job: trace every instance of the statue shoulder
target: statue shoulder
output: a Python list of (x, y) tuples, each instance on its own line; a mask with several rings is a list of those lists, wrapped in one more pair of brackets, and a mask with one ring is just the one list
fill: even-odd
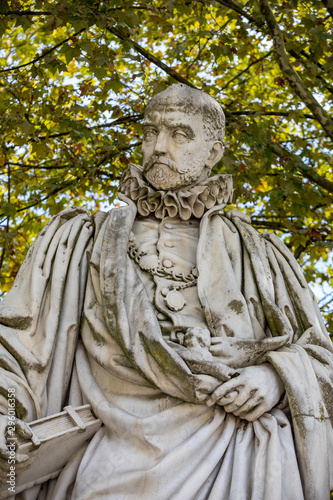
[[(262, 252), (262, 256), (272, 252), (278, 260), (282, 267), (286, 266), (285, 269), (291, 270), (298, 281), (302, 288), (307, 289), (308, 287), (302, 271), (294, 255), (280, 238), (275, 233), (259, 233), (256, 229), (251, 226), (251, 220), (249, 216), (235, 210), (232, 210), (225, 213), (223, 218), (225, 222), (229, 219), (229, 228), (238, 233), (242, 242), (245, 246), (250, 254), (253, 252), (255, 253)], [(230, 226), (232, 223), (233, 229)]]
[(70, 238), (74, 241), (80, 233), (84, 233), (84, 239), (89, 239), (95, 231), (94, 216), (85, 208), (72, 206), (65, 209), (52, 217), (36, 237), (28, 252), (26, 258), (35, 253), (37, 247), (41, 246), (47, 248), (51, 245), (56, 245), (65, 238)]
[(84, 227), (89, 227), (91, 233), (91, 229), (95, 234), (99, 232), (100, 229), (108, 215), (108, 212), (100, 211), (92, 213), (85, 207), (72, 206), (65, 209), (54, 216), (50, 220), (45, 226), (39, 235), (42, 235), (49, 230), (50, 227), (54, 228), (64, 226), (62, 225), (72, 226), (74, 231), (76, 230), (78, 231)]
[(57, 214), (53, 216), (43, 229), (40, 234), (46, 231), (50, 226), (54, 226), (56, 223), (61, 225), (66, 224), (67, 221), (72, 221), (76, 218), (81, 219), (88, 221), (93, 221), (92, 216), (90, 212), (86, 208), (82, 207), (71, 206), (66, 208)]
[(232, 221), (233, 219), (238, 218), (243, 222), (247, 224), (251, 224), (251, 218), (246, 214), (242, 212), (235, 210), (229, 210), (223, 214), (225, 217)]
[[(232, 233), (237, 234), (238, 234), (237, 223), (237, 221), (241, 221), (241, 223), (245, 223), (246, 224), (251, 225), (251, 218), (246, 214), (236, 210), (230, 210), (225, 212), (221, 213), (218, 214), (221, 220), (224, 224), (225, 229), (226, 229), (230, 236)], [(228, 227), (229, 231), (227, 229)]]
[[(44, 293), (51, 291), (48, 284), (52, 283), (65, 283), (69, 274), (72, 280), (74, 275), (83, 277), (77, 279), (76, 283), (82, 282), (87, 270), (87, 263), (92, 246), (95, 229), (94, 218), (86, 208), (70, 207), (53, 216), (39, 233), (30, 247), (20, 268), (11, 289), (1, 303), (0, 310), (0, 316), (7, 325), (16, 323), (20, 327), (22, 321), (18, 318), (26, 318), (36, 314), (35, 319), (39, 316), (37, 310), (43, 302)], [(63, 286), (57, 285), (53, 288), (61, 292)], [(69, 269), (73, 270), (71, 275)]]

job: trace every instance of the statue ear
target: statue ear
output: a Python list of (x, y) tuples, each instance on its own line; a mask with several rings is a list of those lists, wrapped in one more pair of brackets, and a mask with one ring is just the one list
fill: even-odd
[(208, 157), (206, 161), (206, 166), (210, 168), (211, 168), (221, 159), (223, 155), (224, 149), (223, 145), (221, 141), (214, 141), (210, 147), (210, 151)]

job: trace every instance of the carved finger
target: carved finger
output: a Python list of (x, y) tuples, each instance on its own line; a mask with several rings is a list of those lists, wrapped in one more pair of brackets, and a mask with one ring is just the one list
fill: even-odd
[(0, 468), (0, 483), (6, 483), (8, 479), (7, 472), (7, 470)]
[(23, 464), (21, 465), (25, 468), (31, 461), (31, 463), (35, 460), (31, 458), (30, 458), (28, 454), (24, 454), (16, 453), (15, 460), (17, 464)]
[(243, 413), (238, 416), (243, 419), (248, 421), (251, 422), (257, 419), (263, 415), (267, 410), (267, 409), (261, 402), (249, 411), (247, 413), (246, 411), (242, 412)]
[(10, 456), (10, 453), (6, 445), (5, 447), (1, 446), (0, 448), (0, 459), (3, 459), (5, 461), (9, 460)]
[(220, 355), (224, 355), (226, 352), (225, 344), (220, 342), (214, 344), (213, 342), (214, 336), (211, 341), (211, 344), (209, 349), (212, 354), (217, 356)]
[(30, 439), (32, 436), (32, 432), (30, 428), (26, 423), (19, 419), (16, 419), (15, 422), (15, 430), (18, 435), (25, 439)]
[(206, 402), (207, 406), (211, 406), (221, 399), (227, 394), (230, 392), (235, 391), (239, 392), (239, 391), (243, 386), (243, 385), (239, 379), (239, 376), (238, 376), (219, 386), (210, 396)]
[(237, 411), (245, 405), (248, 404), (250, 396), (247, 391), (243, 391), (242, 393), (238, 394), (236, 398), (231, 403), (224, 406), (224, 409), (229, 413), (233, 413), (237, 416)]
[(225, 391), (223, 389), (223, 385), (221, 385), (213, 392), (207, 400), (206, 402), (207, 406), (211, 406), (213, 405), (220, 399), (225, 395)]
[(14, 450), (9, 450), (7, 446), (5, 447), (1, 447), (0, 450), (0, 458), (2, 461), (2, 466), (15, 456), (15, 462), (17, 463), (21, 463), (25, 462), (30, 459), (28, 454), (22, 454), (18, 453), (15, 451), (15, 455), (13, 455), (14, 451)]
[[(34, 462), (34, 458), (30, 458), (28, 454), (23, 454), (15, 453), (15, 464), (16, 472), (18, 473), (23, 470), (24, 470), (29, 467)], [(11, 454), (6, 460), (4, 459), (1, 460), (1, 469), (5, 470), (9, 470), (11, 461), (14, 457)]]
[(15, 429), (18, 435), (23, 438), (31, 441), (35, 447), (39, 447), (41, 443), (39, 439), (29, 426), (29, 425), (21, 420), (17, 419), (15, 422)]
[(238, 391), (231, 391), (219, 400), (217, 402), (220, 406), (224, 406), (229, 404), (232, 403), (237, 396), (238, 395)]
[(220, 386), (211, 394), (206, 403), (209, 406), (211, 406), (223, 398), (226, 394), (231, 392), (236, 389), (240, 386), (238, 381), (236, 380), (237, 376), (236, 378), (232, 379), (227, 382), (226, 382)]
[(29, 457), (29, 455), (23, 454), (17, 454), (15, 458), (16, 458), (16, 467), (17, 473), (18, 473), (29, 468), (30, 468), (34, 461), (34, 458)]
[(221, 344), (221, 343), (226, 341), (223, 340), (219, 337), (211, 337), (211, 345)]
[(241, 405), (233, 411), (234, 415), (239, 416), (243, 419), (243, 415), (247, 415), (249, 412), (253, 412), (251, 411), (258, 406), (258, 401), (257, 401), (252, 398), (250, 398), (244, 402), (245, 403)]

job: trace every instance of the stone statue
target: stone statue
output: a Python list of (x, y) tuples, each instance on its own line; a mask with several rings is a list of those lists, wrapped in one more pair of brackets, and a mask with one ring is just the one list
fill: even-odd
[[(1, 409), (0, 429), (5, 433), (8, 389), (15, 390), (18, 431), (28, 438), (32, 433), (25, 423), (61, 411), (65, 404), (77, 406), (88, 402), (103, 423), (90, 442), (70, 459), (58, 478), (41, 487), (37, 485), (15, 499), (53, 499), (238, 500), (327, 500), (332, 482), (332, 421), (333, 349), (315, 301), (292, 254), (274, 234), (257, 234), (246, 215), (235, 211), (223, 212), (232, 195), (231, 175), (209, 176), (212, 167), (223, 155), (224, 115), (216, 101), (207, 95), (179, 83), (154, 96), (147, 106), (143, 127), (143, 168), (129, 164), (119, 188), (126, 206), (92, 216), (85, 209), (69, 208), (52, 219), (32, 245), (10, 292), (0, 305)], [(7, 446), (4, 438), (0, 441), (1, 469), (6, 472)], [(18, 470), (27, 466), (26, 457), (17, 457)]]

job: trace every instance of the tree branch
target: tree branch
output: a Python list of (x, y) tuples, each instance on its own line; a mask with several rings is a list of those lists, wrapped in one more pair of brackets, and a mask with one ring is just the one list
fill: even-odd
[(230, 83), (237, 79), (243, 74), (247, 72), (252, 66), (258, 63), (269, 56), (272, 52), (273, 51), (269, 51), (269, 52), (260, 58), (255, 61), (253, 61), (243, 70), (238, 74), (234, 76), (231, 80), (228, 81), (226, 85), (223, 86), (221, 90), (223, 90), (228, 87)]
[(41, 198), (37, 201), (31, 204), (21, 208), (16, 211), (16, 213), (18, 213), (29, 209), (34, 207), (38, 205), (47, 199), (56, 194), (71, 186), (73, 184), (74, 180), (64, 183), (59, 187), (55, 188), (42, 198)]
[(29, 164), (24, 164), (9, 162), (7, 162), (7, 165), (10, 165), (20, 167), (20, 168), (29, 170), (30, 169), (39, 169), (52, 170), (69, 169), (71, 165), (69, 164), (65, 165), (53, 166), (35, 165)]
[(202, 53), (205, 49), (211, 39), (212, 38), (208, 38), (202, 47), (200, 47), (200, 37), (199, 40), (199, 49), (198, 53), (186, 69), (186, 76), (188, 79), (190, 71), (190, 70), (197, 61), (199, 59), (200, 59)]
[[(332, 293), (326, 295), (326, 296), (319, 300), (319, 307), (322, 308), (326, 307), (333, 302), (333, 298), (332, 294), (333, 292), (330, 292)], [(324, 303), (325, 299), (327, 301)]]
[(132, 40), (129, 36), (122, 33), (115, 28), (106, 28), (108, 31), (116, 36), (121, 40), (130, 42), (134, 49), (148, 60), (157, 66), (168, 74), (177, 81), (185, 84), (193, 88), (197, 88), (194, 85), (171, 68), (165, 64), (152, 54), (142, 47), (136, 42)]
[[(275, 142), (269, 137), (265, 137), (265, 142), (267, 145), (276, 156), (289, 160), (291, 164), (294, 164), (303, 177), (307, 178), (308, 180), (330, 192), (333, 193), (333, 182), (329, 181), (326, 177), (320, 176), (314, 169), (303, 162), (299, 156), (291, 152), (276, 142)], [(225, 110), (225, 115), (227, 119), (232, 119), (234, 123), (234, 126), (237, 126), (239, 130), (246, 134), (246, 135), (250, 136), (245, 122), (241, 121), (232, 115), (229, 111)]]
[[(125, 123), (135, 123), (141, 119), (143, 118), (143, 114), (138, 114), (136, 115), (130, 115), (126, 117), (121, 117), (111, 122), (90, 127), (85, 127), (86, 130), (90, 130), (106, 128)], [(51, 134), (47, 136), (38, 136), (36, 137), (40, 140), (45, 140), (51, 138), (56, 138), (60, 137), (67, 136), (71, 133), (71, 131), (67, 131), (61, 133)], [(30, 141), (28, 142), (36, 142), (36, 138), (32, 138), (28, 140)], [(80, 122), (81, 126), (83, 125)]]
[(270, 139), (269, 142), (270, 147), (273, 153), (280, 157), (289, 158), (291, 162), (295, 164), (297, 168), (304, 177), (332, 193), (333, 193), (333, 183), (326, 178), (321, 176), (311, 167), (307, 165), (295, 154), (290, 152)]
[[(312, 61), (310, 56), (303, 50), (301, 50), (299, 54), (295, 51), (291, 49), (292, 50), (288, 50), (288, 53), (307, 68), (307, 62), (309, 61), (312, 63), (316, 64), (317, 66), (322, 72), (327, 73), (324, 68), (322, 64), (321, 64), (317, 61)], [(317, 74), (316, 77), (318, 79), (323, 83), (328, 91), (332, 94), (333, 94), (333, 87), (331, 87), (328, 83), (321, 75)], [(301, 55), (305, 57), (302, 59)], [(306, 59), (306, 61), (305, 62), (304, 58)]]
[[(74, 165), (70, 164), (60, 165), (51, 165), (53, 166), (43, 165), (23, 164), (21, 163), (7, 162), (6, 165), (16, 166), (23, 169), (29, 170), (62, 170), (67, 169), (68, 171), (70, 167)], [(93, 165), (95, 169), (102, 165), (105, 161), (110, 159), (114, 155), (115, 151), (111, 151), (108, 155), (104, 156), (97, 165)], [(139, 146), (142, 144), (142, 141), (137, 141), (136, 143), (131, 143), (126, 146), (119, 148), (118, 151), (126, 151), (131, 148)], [(101, 170), (98, 170), (105, 175), (108, 173)]]
[(259, 0), (259, 4), (266, 21), (268, 28), (273, 40), (274, 51), (276, 56), (277, 61), (282, 72), (295, 94), (299, 97), (310, 110), (316, 118), (330, 138), (333, 140), (333, 121), (312, 94), (308, 90), (288, 59), (285, 48), (284, 40), (278, 24), (267, 0)]
[[(249, 115), (249, 116), (253, 115), (264, 116), (278, 116), (289, 117), (290, 114), (296, 112), (301, 112), (302, 111), (294, 110), (291, 112), (281, 112), (275, 111), (269, 112), (255, 111), (249, 110), (245, 110), (243, 111), (229, 111), (230, 114), (234, 116), (244, 116)], [(299, 118), (316, 119), (313, 115), (308, 114), (304, 114), (302, 113)]]
[(8, 11), (1, 14), (0, 15), (1, 16), (13, 15), (18, 16), (26, 16), (24, 15), (31, 16), (42, 16), (47, 15), (45, 16), (55, 15), (51, 12), (36, 11), (32, 11), (26, 10), (28, 11)]
[[(262, 22), (255, 18), (249, 15), (242, 9), (233, 2), (228, 0), (214, 0), (218, 3), (227, 7), (228, 7), (243, 16), (249, 21), (257, 27), (263, 34), (267, 35), (267, 30), (265, 26)], [(289, 54), (297, 59), (301, 59), (300, 54), (309, 59), (310, 58), (303, 49), (301, 50), (299, 55), (295, 50), (288, 50)], [(320, 75), (317, 75), (317, 78), (321, 80), (325, 85), (327, 89), (330, 93), (333, 93), (333, 89), (329, 85)], [(325, 1), (331, 6), (331, 12), (332, 18), (333, 6), (333, 0), (321, 0), (325, 3)], [(324, 71), (321, 64), (317, 62), (314, 63)]]
[(127, 123), (135, 123), (139, 121), (143, 118), (143, 114), (142, 113), (140, 114), (127, 116), (118, 118), (111, 122), (107, 122), (107, 123), (90, 127), (89, 129), (97, 129), (104, 128), (120, 124)]
[(241, 7), (241, 6), (230, 0), (215, 0), (216, 2), (217, 3), (233, 10), (247, 19), (248, 21), (256, 23), (258, 22), (255, 18), (246, 13)]
[(333, 18), (333, 0), (322, 0), (322, 2), (326, 8), (332, 18)]
[(306, 59), (308, 61), (312, 62), (317, 65), (317, 67), (321, 69), (322, 71), (326, 72), (322, 64), (318, 61), (313, 61), (310, 55), (304, 50), (300, 50), (300, 51), (298, 54), (295, 50), (291, 49), (287, 51), (289, 52), (289, 54), (293, 56), (296, 59), (303, 62), (304, 64), (304, 59)]
[(284, 217), (292, 224), (287, 224), (282, 222), (280, 217), (276, 217), (280, 221), (258, 219), (257, 217), (251, 217), (251, 221), (254, 225), (267, 228), (285, 231), (287, 232), (291, 232), (295, 234), (302, 234), (306, 235), (307, 233), (311, 238), (311, 233), (314, 229), (318, 232), (325, 232), (327, 235), (327, 226), (315, 227), (297, 227), (290, 219), (290, 217)]
[[(144, 114), (138, 114), (136, 115), (130, 115), (126, 117), (121, 117), (111, 122), (90, 127), (86, 127), (87, 130), (101, 129), (125, 123), (135, 123), (143, 119)], [(267, 112), (251, 110), (246, 110), (242, 111), (225, 111), (226, 115), (233, 116), (249, 116), (253, 115), (264, 116), (279, 116), (288, 117), (291, 112), (279, 112), (277, 111)], [(51, 138), (57, 138), (67, 136), (72, 132), (70, 131), (54, 134), (47, 136), (36, 136), (40, 140), (45, 140)], [(301, 118), (315, 119), (314, 115), (306, 114), (302, 114)], [(28, 141), (32, 142), (36, 141), (36, 139), (32, 138)], [(187, 85), (191, 85), (188, 81)]]
[(257, 228), (260, 229), (270, 229), (279, 231), (284, 232), (286, 233), (291, 231), (291, 230), (281, 223), (272, 221), (269, 221), (259, 220), (255, 218), (251, 218), (251, 224)]
[[(11, 170), (10, 165), (8, 165), (7, 172), (8, 179), (7, 184), (7, 201), (9, 205), (11, 202)], [(0, 257), (0, 270), (2, 268), (5, 256), (6, 250), (6, 245), (3, 245), (3, 248)], [(10, 221), (10, 217), (8, 215), (6, 218), (6, 222), (5, 231), (7, 235), (9, 232)]]
[(70, 36), (65, 39), (49, 49), (47, 49), (40, 55), (34, 59), (26, 63), (1, 70), (0, 69), (0, 74), (3, 73), (9, 72), (26, 67), (37, 62), (42, 59), (47, 55), (51, 53), (55, 50), (60, 47), (65, 43), (70, 40), (73, 36), (77, 36), (81, 33), (86, 30), (86, 28), (82, 28), (82, 29)]

